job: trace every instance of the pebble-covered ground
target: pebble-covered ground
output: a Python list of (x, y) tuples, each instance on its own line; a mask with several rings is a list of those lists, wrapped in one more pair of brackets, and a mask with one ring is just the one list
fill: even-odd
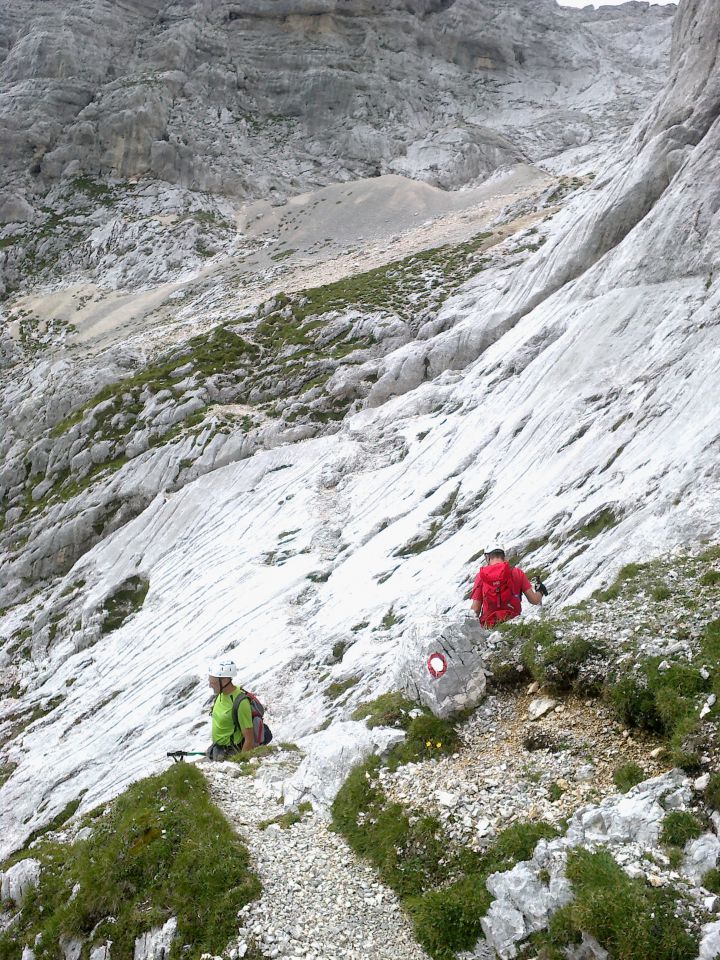
[(450, 837), (480, 850), (500, 831), (516, 821), (543, 820), (556, 824), (571, 815), (578, 807), (618, 792), (613, 781), (613, 771), (622, 764), (637, 763), (648, 778), (669, 769), (658, 740), (626, 731), (601, 702), (576, 698), (566, 699), (534, 722), (528, 718), (528, 707), (538, 694), (509, 692), (489, 697), (460, 731), (464, 749), (455, 754), (420, 764), (407, 764), (394, 771), (380, 770), (381, 781), (389, 799), (439, 815)]
[[(330, 832), (326, 823), (309, 810), (300, 821), (286, 828), (274, 824), (262, 829), (257, 825), (284, 813), (283, 808), (248, 776), (238, 776), (239, 766), (232, 763), (204, 764), (213, 799), (242, 834), (263, 887), (262, 897), (241, 910), (235, 958), (244, 956), (251, 947), (259, 949), (264, 957), (312, 960), (427, 960), (427, 956), (415, 941), (410, 922), (400, 908), (395, 894), (379, 882), (372, 869), (357, 858), (340, 836)], [(264, 768), (278, 765), (288, 777), (299, 760), (299, 755), (276, 754), (263, 759)]]

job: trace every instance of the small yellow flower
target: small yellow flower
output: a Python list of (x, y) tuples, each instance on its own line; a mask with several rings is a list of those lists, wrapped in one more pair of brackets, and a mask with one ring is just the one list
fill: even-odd
[(426, 747), (430, 748), (432, 745), (431, 741), (429, 740), (425, 742)]
[(442, 742), (437, 742), (436, 745), (437, 749), (440, 749), (442, 746)]

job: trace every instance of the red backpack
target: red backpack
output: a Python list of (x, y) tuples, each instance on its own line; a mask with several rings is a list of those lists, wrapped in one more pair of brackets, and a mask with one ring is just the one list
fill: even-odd
[(481, 626), (490, 628), (499, 622), (518, 616), (521, 611), (521, 599), (514, 591), (511, 574), (511, 568), (509, 562), (498, 562), (481, 569), (479, 573), (482, 591), (482, 609), (480, 617)]

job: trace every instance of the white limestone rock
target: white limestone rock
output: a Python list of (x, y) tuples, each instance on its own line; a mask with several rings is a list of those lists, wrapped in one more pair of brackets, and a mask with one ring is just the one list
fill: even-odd
[(29, 890), (37, 886), (39, 882), (41, 871), (41, 864), (37, 859), (28, 858), (19, 861), (0, 874), (0, 898), (4, 901), (11, 901), (20, 907)]
[(559, 704), (555, 699), (547, 697), (541, 697), (535, 699), (528, 704), (527, 713), (529, 720), (534, 721), (540, 718), (554, 709)]
[(714, 834), (708, 832), (689, 842), (685, 849), (682, 870), (695, 884), (700, 884), (704, 875), (710, 870), (715, 868), (720, 857), (720, 839)]
[(405, 735), (403, 731), (380, 727), (369, 729), (363, 722), (344, 721), (332, 724), (325, 730), (300, 739), (297, 743), (306, 754), (296, 773), (282, 784), (286, 807), (307, 800), (313, 803), (313, 808), (322, 815), (327, 815), (337, 792), (354, 766), (374, 752), (382, 753), (403, 740)]
[(134, 960), (165, 960), (169, 955), (173, 940), (177, 930), (177, 921), (176, 917), (171, 917), (162, 927), (154, 928), (135, 940), (134, 949)]
[(700, 949), (699, 953), (698, 960), (716, 960), (720, 955), (720, 919), (703, 925), (701, 929)]

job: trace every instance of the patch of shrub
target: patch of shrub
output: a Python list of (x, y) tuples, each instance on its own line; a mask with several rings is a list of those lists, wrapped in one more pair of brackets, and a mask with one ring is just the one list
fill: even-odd
[(661, 585), (653, 588), (651, 595), (653, 600), (657, 602), (661, 602), (671, 598), (672, 592), (666, 585)]
[(592, 853), (582, 848), (569, 852), (566, 873), (573, 886), (574, 900), (557, 912), (551, 920), (547, 942), (555, 947), (577, 942), (582, 931), (592, 935), (615, 960), (696, 960), (699, 942), (687, 931), (675, 912), (676, 897), (671, 890), (647, 888), (642, 880), (629, 878), (608, 852), (603, 850)]
[(664, 844), (684, 848), (687, 842), (700, 836), (703, 831), (702, 825), (695, 815), (687, 811), (671, 811), (664, 817), (660, 837), (660, 841)]
[(556, 693), (569, 692), (577, 687), (582, 666), (597, 649), (586, 639), (580, 636), (558, 637), (554, 626), (547, 622), (520, 624), (514, 633), (518, 637), (526, 637), (521, 652), (522, 665), (537, 680)]
[(699, 762), (698, 751), (692, 743), (698, 727), (698, 710), (700, 695), (710, 690), (712, 680), (704, 678), (697, 667), (686, 663), (673, 663), (665, 669), (660, 669), (660, 660), (656, 657), (646, 661), (635, 675), (625, 677), (617, 682), (608, 684), (608, 695), (617, 713), (627, 725), (665, 736), (669, 739), (673, 762), (689, 771), (696, 770)]
[(715, 868), (708, 871), (704, 874), (701, 881), (701, 885), (711, 893), (720, 894), (720, 869)]
[[(173, 916), (178, 917), (178, 932), (170, 952), (172, 960), (179, 957), (198, 958), (204, 953), (219, 954), (237, 929), (236, 911), (260, 895), (260, 883), (252, 871), (248, 853), (224, 817), (211, 802), (204, 776), (190, 764), (172, 764), (163, 774), (138, 781), (113, 803), (109, 813), (94, 820), (91, 837), (71, 844), (41, 843), (31, 851), (43, 864), (39, 886), (26, 897), (18, 921), (0, 936), (0, 953), (4, 956), (20, 956), (24, 944), (33, 943), (37, 960), (53, 960), (62, 955), (61, 938), (89, 938), (90, 946), (112, 938), (114, 955), (120, 960), (133, 957), (135, 939)], [(110, 927), (107, 917), (116, 918)]]
[(613, 773), (613, 781), (620, 792), (626, 793), (633, 787), (645, 779), (645, 773), (639, 765), (632, 762), (616, 767)]
[(709, 570), (700, 579), (699, 583), (703, 586), (717, 586), (720, 582), (720, 571), (714, 570)]

